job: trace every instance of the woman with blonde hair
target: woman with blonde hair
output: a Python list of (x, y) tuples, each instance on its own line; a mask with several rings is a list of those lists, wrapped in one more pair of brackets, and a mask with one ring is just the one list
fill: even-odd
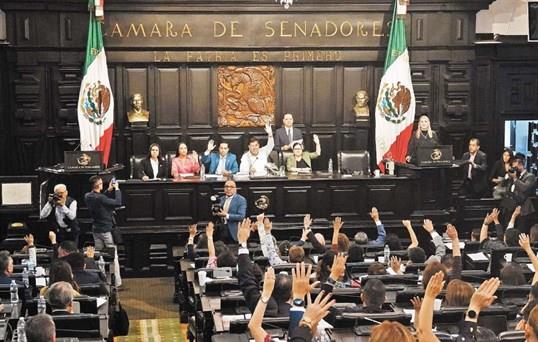
[(409, 342), (415, 342), (416, 339), (407, 327), (398, 322), (385, 321), (379, 325), (375, 326), (372, 331), (369, 342), (384, 342), (388, 341)]
[(432, 130), (430, 120), (427, 114), (422, 114), (419, 118), (417, 130), (413, 133), (409, 141), (406, 159), (407, 163), (416, 163), (416, 157), (417, 151), (419, 147), (430, 147), (434, 146), (439, 145), (438, 137), (436, 132)]

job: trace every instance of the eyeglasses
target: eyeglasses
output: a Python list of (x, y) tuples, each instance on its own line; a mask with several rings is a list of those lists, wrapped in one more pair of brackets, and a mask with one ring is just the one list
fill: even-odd
[(227, 185), (225, 185), (224, 188), (235, 188), (235, 186)]

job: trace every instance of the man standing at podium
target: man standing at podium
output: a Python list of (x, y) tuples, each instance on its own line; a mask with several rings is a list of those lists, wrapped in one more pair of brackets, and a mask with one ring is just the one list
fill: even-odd
[(474, 198), (479, 198), (488, 190), (486, 170), (487, 172), (487, 156), (484, 152), (480, 151), (480, 143), (478, 138), (471, 138), (469, 144), (469, 152), (464, 153), (461, 159), (463, 162), (461, 165), (464, 176), (464, 180), (460, 194)]
[(223, 221), (223, 225), (220, 230), (221, 240), (226, 243), (237, 243), (238, 224), (244, 219), (246, 215), (247, 203), (245, 198), (239, 194), (237, 194), (237, 189), (235, 181), (227, 181), (224, 186), (225, 197), (223, 195), (220, 200), (220, 204), (222, 208), (216, 215), (220, 217)]
[(57, 184), (54, 188), (54, 193), (49, 195), (47, 202), (41, 210), (40, 215), (40, 219), (44, 219), (46, 218), (53, 228), (60, 242), (67, 240), (74, 241), (78, 247), (80, 229), (77, 218), (77, 201), (69, 196), (66, 185), (62, 184)]

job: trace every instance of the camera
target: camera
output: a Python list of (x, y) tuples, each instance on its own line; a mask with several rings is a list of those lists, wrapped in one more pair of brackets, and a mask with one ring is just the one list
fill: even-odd
[(518, 169), (514, 167), (512, 167), (507, 171), (510, 173), (517, 173), (518, 171)]
[(210, 195), (211, 207), (211, 212), (213, 216), (217, 216), (217, 215), (222, 209), (222, 207), (219, 202), (219, 196), (217, 195), (212, 195), (211, 197)]
[(56, 193), (51, 193), (53, 194), (49, 194), (49, 197), (48, 195), (50, 201), (54, 203), (57, 203), (61, 201), (62, 200), (62, 196), (60, 194)]

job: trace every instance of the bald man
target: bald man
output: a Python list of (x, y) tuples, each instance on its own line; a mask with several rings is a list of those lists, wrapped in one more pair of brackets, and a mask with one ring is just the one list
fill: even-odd
[(68, 191), (66, 185), (62, 184), (57, 184), (54, 188), (54, 193), (49, 195), (47, 203), (45, 204), (40, 213), (40, 219), (47, 219), (54, 230), (57, 236), (58, 241), (61, 242), (67, 240), (74, 241), (78, 247), (78, 243), (80, 230), (77, 218), (77, 201), (68, 196)]
[(221, 210), (217, 215), (222, 219), (224, 225), (220, 232), (222, 241), (226, 243), (237, 243), (238, 224), (244, 219), (246, 215), (247, 203), (245, 198), (239, 194), (237, 194), (237, 187), (235, 182), (230, 180), (225, 183), (224, 188), (225, 196), (222, 196), (220, 200)]

